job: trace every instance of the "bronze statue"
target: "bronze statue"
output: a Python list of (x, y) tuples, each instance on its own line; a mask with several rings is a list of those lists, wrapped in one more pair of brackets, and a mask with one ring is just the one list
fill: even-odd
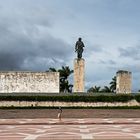
[(79, 38), (75, 45), (75, 52), (77, 52), (77, 58), (80, 59), (82, 58), (82, 54), (84, 49), (83, 48), (85, 47), (83, 41), (82, 43), (82, 38)]

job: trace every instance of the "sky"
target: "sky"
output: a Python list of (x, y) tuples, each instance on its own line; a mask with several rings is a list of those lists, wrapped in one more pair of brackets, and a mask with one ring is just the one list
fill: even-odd
[[(85, 83), (86, 89), (93, 86), (107, 86), (118, 70), (127, 70), (132, 72), (132, 90), (137, 92), (140, 88), (140, 7), (140, 0), (0, 0), (0, 70), (3, 71), (13, 70), (18, 71), (45, 71), (52, 67), (57, 69), (63, 66), (68, 66), (73, 70), (73, 60), (77, 57), (74, 49), (75, 47), (75, 43), (80, 36), (85, 44), (85, 49), (83, 53), (83, 57), (85, 60)], [(71, 82), (73, 82), (71, 75)]]

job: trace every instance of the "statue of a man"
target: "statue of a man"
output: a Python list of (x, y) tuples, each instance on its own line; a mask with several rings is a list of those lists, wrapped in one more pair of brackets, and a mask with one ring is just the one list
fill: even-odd
[(79, 38), (75, 45), (75, 52), (77, 52), (77, 57), (78, 59), (82, 58), (82, 54), (84, 49), (83, 48), (85, 47), (83, 41), (82, 43), (82, 38)]

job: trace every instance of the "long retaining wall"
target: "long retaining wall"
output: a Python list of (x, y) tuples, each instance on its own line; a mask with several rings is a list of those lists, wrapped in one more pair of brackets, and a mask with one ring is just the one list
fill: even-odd
[(111, 107), (122, 106), (140, 106), (140, 103), (135, 100), (131, 100), (131, 101), (123, 103), (121, 102), (111, 102), (113, 103), (109, 102), (55, 102), (49, 101), (43, 102), (45, 101), (38, 101), (40, 102), (36, 101), (0, 101), (0, 107), (12, 107), (10, 106), (17, 107), (28, 107), (32, 106), (39, 107), (54, 107), (58, 106), (65, 107), (103, 107), (107, 106)]
[(18, 71), (6, 71), (4, 72), (0, 72), (0, 93), (5, 93), (3, 94), (10, 93), (22, 93), (26, 92), (29, 93), (59, 93), (59, 72), (36, 72)]

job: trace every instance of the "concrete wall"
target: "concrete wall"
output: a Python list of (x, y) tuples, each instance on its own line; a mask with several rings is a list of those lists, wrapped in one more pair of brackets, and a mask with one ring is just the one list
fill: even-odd
[(33, 93), (31, 92), (42, 93), (48, 93), (46, 92), (53, 93), (59, 93), (59, 73), (57, 72), (20, 72), (11, 71), (7, 72), (0, 72), (0, 93), (4, 93), (21, 92), (28, 92)]
[(131, 93), (132, 82), (132, 78), (131, 73), (132, 72), (121, 70), (117, 72), (116, 77), (116, 85), (117, 83), (116, 88), (116, 93), (122, 93), (126, 94)]
[(102, 107), (109, 106), (113, 107), (118, 106), (140, 106), (140, 103), (135, 100), (131, 100), (131, 101), (125, 103), (119, 102), (113, 102), (115, 103), (107, 102), (54, 102), (48, 101), (44, 102), (44, 101), (39, 102), (31, 101), (1, 101), (0, 103), (0, 107), (9, 107), (13, 106), (18, 107), (27, 107), (34, 106), (53, 107), (59, 106), (64, 107)]

